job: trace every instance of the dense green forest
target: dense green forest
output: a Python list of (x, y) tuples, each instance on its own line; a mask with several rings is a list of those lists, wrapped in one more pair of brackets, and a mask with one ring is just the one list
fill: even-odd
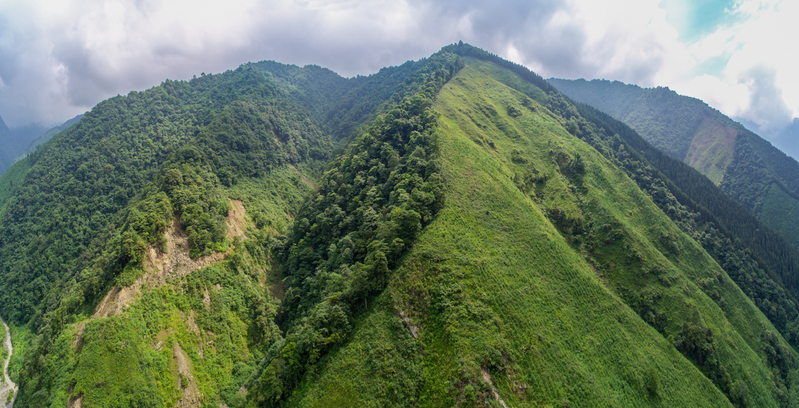
[[(164, 234), (176, 216), (188, 240), (192, 259), (227, 250), (233, 243), (226, 235), (225, 218), (230, 211), (230, 195), (254, 203), (249, 215), (257, 227), (282, 232), (301, 203), (308, 177), (315, 178), (339, 142), (333, 134), (343, 134), (337, 128), (358, 125), (346, 122), (320, 127), (306, 108), (287, 95), (280, 82), (271, 81), (251, 64), (223, 74), (198, 78), (189, 82), (169, 81), (148, 91), (113, 98), (97, 106), (74, 127), (51, 140), (9, 171), (0, 183), (3, 194), (2, 227), (3, 315), (37, 335), (20, 376), (32, 378), (21, 388), (20, 403), (44, 403), (58, 396), (49, 392), (62, 366), (50, 371), (42, 357), (52, 356), (56, 365), (65, 364), (64, 357), (52, 355), (52, 343), (66, 336), (63, 326), (89, 316), (112, 287), (130, 285), (144, 274), (142, 263), (147, 246), (166, 250)], [(371, 110), (360, 107), (357, 114), (348, 116), (349, 106), (336, 106), (339, 116), (364, 118), (374, 113), (385, 99), (405, 91), (391, 90), (372, 98)], [(373, 78), (398, 85), (419, 66), (407, 66)], [(343, 93), (368, 85), (362, 80), (337, 90)], [(319, 73), (313, 68), (283, 67), (293, 71)], [(335, 93), (327, 96), (347, 100), (359, 98)], [(263, 252), (256, 262), (267, 262)]]
[(674, 158), (684, 161), (709, 178), (727, 194), (755, 215), (765, 225), (783, 235), (793, 247), (799, 247), (799, 163), (766, 141), (698, 99), (682, 96), (666, 88), (647, 89), (619, 82), (549, 79), (550, 83), (575, 100), (592, 106), (627, 124), (654, 146)]
[(10, 168), (0, 179), (0, 312), (11, 324), (15, 350), (11, 371), (19, 388), (18, 406), (145, 407), (180, 406), (697, 406), (788, 407), (799, 403), (799, 330), (794, 249), (693, 168), (658, 151), (628, 126), (586, 105), (574, 103), (532, 71), (460, 42), (425, 59), (383, 69), (374, 75), (345, 78), (319, 66), (296, 67), (271, 61), (246, 64), (225, 73), (178, 81), (106, 100)]

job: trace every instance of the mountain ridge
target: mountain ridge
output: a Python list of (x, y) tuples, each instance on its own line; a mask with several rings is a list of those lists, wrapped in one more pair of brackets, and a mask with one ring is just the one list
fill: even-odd
[(655, 146), (676, 159), (685, 161), (710, 179), (726, 193), (753, 213), (765, 224), (784, 235), (795, 247), (799, 247), (799, 200), (799, 183), (799, 162), (785, 154), (768, 142), (698, 99), (682, 96), (667, 88), (646, 88), (603, 80), (562, 80), (553, 78), (549, 80), (576, 100), (593, 106), (628, 124)]
[(422, 60), (382, 70), (373, 76), (345, 80), (318, 66), (295, 67), (266, 61), (189, 81), (165, 81), (160, 87), (106, 100), (0, 177), (0, 246), (4, 317), (10, 318), (24, 360), (13, 365), (21, 403), (30, 406), (325, 406), (347, 404), (404, 406), (605, 405), (791, 406), (796, 396), (795, 306), (787, 288), (790, 270), (779, 276), (770, 257), (761, 270), (748, 247), (696, 200), (702, 197), (665, 177), (694, 177), (686, 165), (667, 162), (630, 128), (566, 98), (533, 71), (461, 42)]

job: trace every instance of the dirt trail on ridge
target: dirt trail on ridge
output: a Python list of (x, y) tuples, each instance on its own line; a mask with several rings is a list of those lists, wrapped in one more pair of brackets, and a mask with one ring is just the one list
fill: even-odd
[[(0, 385), (0, 406), (4, 406), (7, 408), (13, 407), (13, 403), (16, 396), (17, 386), (14, 382), (12, 382), (8, 374), (8, 368), (13, 351), (13, 347), (11, 341), (10, 330), (7, 324), (0, 317), (0, 319), (5, 329), (5, 340), (4, 345), (8, 350), (8, 355), (4, 363), (3, 376), (4, 374), (2, 385)], [(13, 398), (6, 404), (9, 392), (13, 392)]]

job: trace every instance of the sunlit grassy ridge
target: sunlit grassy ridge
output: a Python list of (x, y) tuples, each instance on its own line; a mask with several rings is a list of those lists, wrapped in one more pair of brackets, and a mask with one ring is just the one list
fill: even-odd
[[(490, 405), (496, 401), (486, 373), (508, 405), (644, 406), (724, 406), (728, 405), (777, 406), (784, 400), (765, 353), (767, 336), (778, 338), (773, 327), (705, 252), (671, 222), (621, 169), (567, 131), (569, 118), (559, 117), (533, 99), (546, 103), (546, 95), (509, 72), (489, 63), (469, 59), (466, 66), (440, 92), (435, 107), (439, 115), (441, 159), (447, 188), (446, 205), (423, 233), (393, 278), (386, 296), (362, 319), (350, 343), (331, 355), (319, 374), (309, 378), (294, 402), (300, 406), (323, 406), (341, 398), (368, 403), (415, 406)], [(713, 334), (703, 345), (714, 350), (710, 356), (690, 351), (688, 336), (696, 326)], [(409, 385), (388, 394), (374, 376), (388, 370)], [(377, 348), (389, 356), (405, 356), (405, 362), (372, 355)], [(418, 326), (419, 339), (413, 342), (408, 326)], [(791, 356), (782, 339), (776, 344)], [(503, 83), (525, 90), (526, 96)]]

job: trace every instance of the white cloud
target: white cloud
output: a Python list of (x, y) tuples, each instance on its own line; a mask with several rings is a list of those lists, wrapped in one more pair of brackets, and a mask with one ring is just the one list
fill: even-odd
[(674, 90), (680, 93), (692, 96), (697, 97), (729, 116), (739, 116), (749, 105), (749, 101), (750, 93), (748, 88), (742, 83), (731, 84), (715, 76), (705, 74), (692, 78), (678, 85)]
[[(691, 43), (680, 42), (680, 28), (672, 25), (681, 3), (673, 0), (666, 11), (661, 0), (621, 0), (598, 2), (591, 0), (508, 0), (501, 3), (485, 0), (379, 0), (368, 2), (349, 0), (300, 0), (201, 2), (182, 0), (0, 0), (0, 113), (12, 127), (36, 121), (50, 124), (64, 120), (115, 94), (152, 87), (167, 78), (186, 79), (201, 72), (219, 72), (249, 61), (271, 59), (286, 63), (323, 65), (346, 76), (376, 72), (381, 67), (427, 56), (444, 45), (462, 40), (526, 65), (543, 76), (605, 78), (648, 86), (668, 86), (681, 93), (701, 98), (728, 115), (741, 118), (774, 130), (799, 113), (799, 59), (792, 55), (799, 29), (793, 20), (799, 15), (799, 2), (772, 0), (740, 0), (728, 11), (737, 23), (720, 27)], [(712, 72), (702, 72), (710, 62), (716, 69)]]
[(543, 38), (534, 38), (525, 43), (515, 44), (517, 53), (521, 54), (526, 64), (545, 76), (555, 76), (563, 78), (606, 78), (647, 86), (662, 85), (692, 69), (697, 62), (678, 40), (678, 31), (666, 21), (667, 12), (659, 7), (659, 0), (597, 2), (586, 0), (571, 0), (567, 7), (554, 14), (547, 23)]
[(0, 2), (0, 13), (8, 24), (0, 24), (0, 73), (6, 85), (0, 92), (0, 111), (12, 126), (35, 121), (53, 124), (89, 108), (101, 100), (115, 94), (156, 85), (168, 77), (187, 77), (196, 69), (207, 66), (207, 70), (229, 68), (216, 62), (229, 49), (240, 47), (250, 27), (247, 4), (232, 4), (228, 1), (226, 6), (205, 6), (186, 1), (169, 2), (125, 1), (60, 1)]
[(717, 57), (734, 51), (739, 45), (735, 38), (735, 31), (727, 27), (722, 27), (702, 38), (698, 41), (692, 44), (687, 45), (686, 51), (698, 59), (708, 59)]
[(699, 97), (729, 116), (757, 124), (762, 136), (771, 137), (778, 130), (792, 124), (792, 119), (799, 116), (799, 79), (795, 74), (799, 68), (799, 59), (792, 55), (799, 38), (799, 27), (795, 20), (799, 13), (799, 4), (791, 1), (739, 1), (729, 12), (739, 15), (739, 21), (731, 26), (720, 28), (687, 48), (697, 60), (706, 60), (719, 56), (728, 56), (729, 60), (721, 73), (715, 76), (705, 75), (684, 78), (673, 85), (678, 92)]
[(681, 42), (678, 29), (685, 30), (691, 27), (672, 27), (666, 14), (678, 15), (688, 10), (681, 1), (669, 2), (670, 10), (662, 9), (660, 0), (598, 2), (587, 0), (572, 0), (569, 10), (559, 12), (549, 23), (553, 32), (566, 27), (580, 32), (583, 39), (570, 51), (579, 54), (571, 64), (571, 72), (546, 61), (534, 50), (526, 54), (528, 66), (540, 68), (546, 76), (597, 78), (611, 79), (646, 86), (668, 86), (680, 93), (700, 98), (729, 116), (756, 124), (763, 136), (770, 137), (799, 117), (799, 60), (794, 54), (799, 36), (799, 25), (795, 21), (799, 14), (799, 2), (772, 0), (742, 0), (726, 11), (729, 23), (720, 25), (689, 43)]
[(440, 41), (448, 32), (468, 29), (468, 20), (446, 21), (442, 24), (421, 17), (428, 4), (386, 0), (367, 3), (352, 1), (280, 1), (234, 0), (216, 2), (137, 0), (38, 0), (29, 1), (0, 0), (0, 77), (6, 86), (0, 88), (0, 113), (12, 127), (37, 120), (49, 124), (61, 121), (89, 108), (109, 96), (150, 87), (166, 79), (186, 79), (201, 72), (219, 72), (249, 61), (272, 59), (288, 63), (325, 65), (346, 75), (373, 73), (380, 67), (426, 56), (453, 40)]

